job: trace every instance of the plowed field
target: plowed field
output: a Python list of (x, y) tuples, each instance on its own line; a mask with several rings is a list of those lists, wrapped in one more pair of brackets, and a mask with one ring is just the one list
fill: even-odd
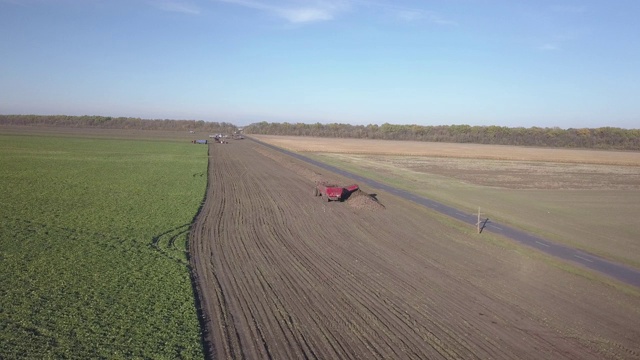
[(533, 256), (507, 241), (489, 241), (439, 215), (383, 193), (376, 196), (384, 206), (361, 206), (362, 197), (358, 202), (325, 202), (312, 195), (313, 181), (322, 178), (346, 184), (351, 182), (271, 151), (261, 145), (247, 140), (210, 145), (208, 191), (190, 237), (190, 259), (205, 325), (206, 352), (215, 359), (432, 359), (445, 358), (484, 359), (569, 359), (640, 358), (640, 299), (634, 291), (624, 293), (603, 283), (566, 271), (538, 255)]

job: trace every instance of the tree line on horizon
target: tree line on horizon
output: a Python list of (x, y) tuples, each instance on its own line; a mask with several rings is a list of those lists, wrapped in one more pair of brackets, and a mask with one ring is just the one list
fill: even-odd
[[(520, 127), (453, 125), (436, 125), (432, 126), (384, 124), (355, 125), (335, 123), (326, 124), (286, 123), (271, 123), (264, 121), (245, 126), (243, 130), (245, 134), (305, 136), (367, 139), (402, 140), (503, 145), (620, 150), (640, 151), (640, 129), (626, 129), (611, 127), (570, 129), (533, 127), (529, 128)], [(51, 126), (56, 127), (155, 130), (180, 131), (198, 131), (214, 133), (233, 133), (239, 129), (236, 125), (225, 122), (211, 122), (197, 120), (144, 119), (129, 117), (46, 115), (0, 115), (0, 124), (27, 126)]]
[(202, 120), (181, 120), (159, 119), (145, 119), (129, 117), (81, 116), (53, 115), (0, 115), (0, 124), (27, 126), (42, 126), (84, 128), (121, 129), (150, 130), (185, 131), (198, 131), (214, 133), (233, 133), (237, 130), (237, 126), (226, 122), (206, 122)]
[(453, 125), (424, 126), (420, 125), (398, 125), (386, 123), (381, 125), (354, 125), (334, 123), (330, 124), (280, 123), (258, 122), (245, 127), (243, 131), (248, 134), (303, 136), (393, 140), (404, 140), (438, 142), (465, 143), (545, 147), (599, 149), (614, 150), (627, 150), (640, 151), (640, 129), (626, 129), (611, 127), (570, 129), (533, 127), (529, 128), (520, 127)]

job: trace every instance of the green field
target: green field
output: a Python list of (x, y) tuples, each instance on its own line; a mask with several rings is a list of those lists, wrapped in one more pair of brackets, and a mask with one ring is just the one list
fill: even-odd
[(189, 226), (202, 200), (206, 185), (207, 146), (194, 146), (188, 142), (95, 138), (5, 134), (0, 136), (0, 331), (0, 358), (203, 358), (201, 336), (187, 262), (186, 243)]

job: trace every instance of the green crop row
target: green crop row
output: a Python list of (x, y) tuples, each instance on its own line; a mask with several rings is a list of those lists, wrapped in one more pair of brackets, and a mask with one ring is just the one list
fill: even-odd
[(186, 232), (205, 194), (207, 160), (206, 147), (173, 142), (119, 140), (0, 135), (0, 336), (0, 358), (203, 358), (201, 337), (186, 258)]

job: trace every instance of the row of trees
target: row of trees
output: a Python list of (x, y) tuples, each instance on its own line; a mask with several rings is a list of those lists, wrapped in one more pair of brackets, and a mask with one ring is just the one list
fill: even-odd
[(497, 126), (443, 125), (439, 126), (397, 125), (386, 123), (382, 125), (355, 125), (332, 123), (333, 124), (276, 123), (260, 122), (245, 127), (243, 132), (251, 134), (286, 135), (350, 138), (423, 141), (465, 143), (550, 147), (628, 150), (640, 151), (640, 129), (624, 129), (612, 127), (571, 129), (533, 127), (529, 128), (513, 128)]
[[(356, 125), (333, 123), (329, 124), (281, 123), (260, 122), (252, 124), (244, 128), (244, 132), (248, 134), (286, 135), (349, 138), (422, 141), (553, 147), (603, 149), (640, 151), (640, 129), (624, 129), (612, 127), (571, 129), (533, 127), (529, 128), (514, 128), (495, 126), (446, 125), (433, 126), (384, 124)], [(112, 129), (140, 129), (145, 130), (198, 131), (214, 133), (232, 133), (239, 130), (234, 124), (223, 122), (207, 122), (200, 120), (191, 120), (145, 119), (125, 117), (45, 115), (0, 115), (0, 124), (31, 126), (89, 127)]]
[(230, 123), (209, 122), (193, 120), (145, 119), (125, 117), (83, 116), (49, 115), (0, 115), (0, 124), (4, 124), (28, 126), (48, 126), (63, 127), (84, 128), (89, 127), (93, 128), (116, 129), (162, 130), (177, 131), (191, 131), (189, 130), (216, 133), (232, 133), (236, 131), (237, 127)]

